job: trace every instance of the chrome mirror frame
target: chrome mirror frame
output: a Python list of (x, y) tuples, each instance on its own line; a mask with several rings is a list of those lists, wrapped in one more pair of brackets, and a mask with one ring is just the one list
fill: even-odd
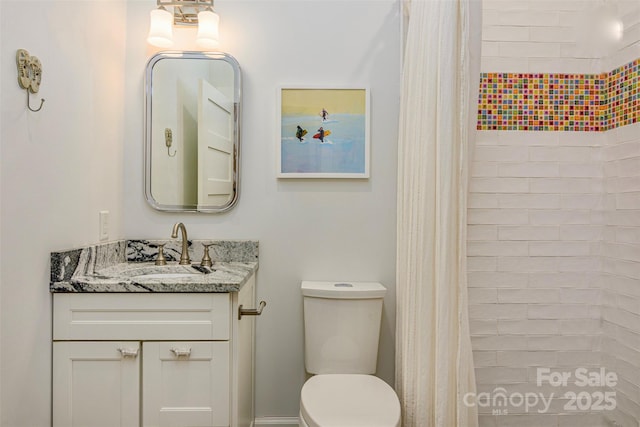
[[(145, 198), (151, 207), (157, 210), (167, 212), (184, 212), (221, 213), (229, 211), (236, 205), (239, 197), (240, 181), (241, 111), (241, 99), (242, 77), (240, 65), (235, 58), (228, 54), (219, 52), (164, 51), (156, 54), (150, 58), (146, 65), (145, 78), (145, 109), (144, 156), (144, 177), (145, 181), (144, 188)], [(152, 109), (153, 89), (153, 68), (160, 61), (167, 59), (179, 59), (196, 59), (203, 60), (207, 59), (224, 61), (231, 65), (234, 73), (234, 103), (233, 126), (234, 138), (233, 169), (232, 173), (233, 181), (233, 195), (225, 205), (200, 207), (196, 205), (178, 205), (158, 203), (152, 195), (152, 123), (153, 113)]]

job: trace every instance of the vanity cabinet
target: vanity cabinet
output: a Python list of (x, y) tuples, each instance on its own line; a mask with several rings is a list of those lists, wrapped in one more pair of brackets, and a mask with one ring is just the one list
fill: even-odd
[(237, 293), (55, 293), (53, 297), (53, 427), (174, 427), (251, 426), (253, 421), (254, 316), (238, 317), (238, 307), (255, 308), (255, 276), (251, 277)]

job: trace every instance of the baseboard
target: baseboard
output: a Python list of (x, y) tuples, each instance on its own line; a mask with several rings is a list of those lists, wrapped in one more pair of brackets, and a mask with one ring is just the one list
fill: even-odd
[(283, 427), (298, 426), (299, 422), (298, 417), (262, 417), (260, 418), (256, 418), (254, 424), (255, 427), (263, 426), (276, 427)]

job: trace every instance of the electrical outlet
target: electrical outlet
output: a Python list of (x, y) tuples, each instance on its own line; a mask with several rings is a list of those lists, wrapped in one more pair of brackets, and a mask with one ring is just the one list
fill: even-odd
[(108, 240), (109, 236), (109, 211), (99, 211), (99, 239), (102, 241)]

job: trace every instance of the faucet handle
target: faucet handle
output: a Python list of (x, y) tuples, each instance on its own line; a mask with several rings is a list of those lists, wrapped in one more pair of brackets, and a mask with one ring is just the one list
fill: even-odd
[(159, 265), (160, 266), (168, 264), (164, 255), (164, 248), (165, 244), (158, 244), (158, 254), (155, 263), (155, 265)]
[(201, 261), (200, 265), (204, 267), (212, 267), (212, 260), (210, 257), (209, 251), (209, 247), (213, 245), (214, 244), (204, 244), (203, 242), (204, 252), (203, 257)]

